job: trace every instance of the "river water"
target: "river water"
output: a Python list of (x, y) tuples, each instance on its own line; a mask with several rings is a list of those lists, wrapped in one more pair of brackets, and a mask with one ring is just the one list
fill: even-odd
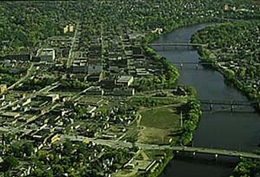
[[(213, 107), (213, 111), (203, 111), (202, 117), (197, 130), (195, 131), (194, 136), (193, 145), (197, 147), (203, 147), (227, 149), (240, 151), (249, 151), (257, 148), (260, 136), (260, 117), (254, 113), (252, 108), (241, 108), (237, 107), (237, 112), (231, 112), (229, 107), (220, 107)], [(195, 64), (189, 64), (185, 65), (185, 62), (198, 62), (200, 58), (196, 50), (187, 50), (187, 48), (172, 50), (158, 50), (159, 47), (154, 47), (155, 51), (157, 49), (158, 54), (167, 58), (172, 62), (177, 63), (182, 61), (183, 65), (181, 68), (179, 64), (175, 64), (179, 69), (180, 74), (179, 81), (179, 85), (185, 85), (194, 86), (197, 91), (197, 98), (205, 100), (224, 100), (228, 101), (233, 100), (247, 101), (247, 98), (234, 88), (231, 86), (226, 84), (223, 77), (219, 72), (199, 66), (197, 69)], [(220, 158), (214, 161), (214, 157), (197, 157), (195, 158), (179, 158), (171, 161), (161, 175), (161, 177), (169, 177), (173, 176), (180, 177), (209, 177), (226, 177), (230, 175), (238, 159)], [(191, 35), (196, 32), (196, 31), (212, 24), (199, 24), (178, 29), (171, 33), (161, 36), (155, 43), (182, 42), (190, 42)]]

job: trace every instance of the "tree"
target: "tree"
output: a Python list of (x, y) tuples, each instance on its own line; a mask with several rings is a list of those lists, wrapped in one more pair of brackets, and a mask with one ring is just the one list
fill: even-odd
[(13, 168), (18, 166), (19, 165), (19, 161), (14, 157), (12, 156), (8, 156), (5, 158), (4, 159), (2, 167), (3, 171), (7, 171)]
[(31, 156), (31, 155), (34, 151), (34, 147), (32, 143), (31, 142), (27, 142), (22, 145), (22, 150), (27, 156)]

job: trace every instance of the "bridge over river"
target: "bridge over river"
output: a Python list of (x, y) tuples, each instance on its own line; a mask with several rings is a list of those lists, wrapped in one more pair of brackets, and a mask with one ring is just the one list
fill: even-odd
[(235, 106), (246, 107), (260, 106), (258, 105), (260, 104), (256, 101), (247, 101), (233, 100), (227, 101), (229, 100), (199, 100), (202, 106), (203, 105), (209, 105), (209, 109), (212, 110), (213, 110), (214, 105), (225, 106), (230, 106), (231, 113), (233, 111)]
[[(200, 154), (211, 154), (217, 157), (221, 155), (224, 156), (235, 157), (239, 157), (255, 159), (260, 159), (260, 155), (253, 153), (249, 152), (245, 152), (232, 150), (216, 149), (200, 147), (194, 147), (180, 146), (160, 145), (153, 144), (135, 143), (135, 147), (136, 146), (142, 149), (153, 150), (164, 150), (169, 149), (167, 150), (172, 150), (177, 153), (184, 152), (189, 152), (193, 154), (193, 155)], [(110, 139), (102, 139), (88, 138), (87, 137), (88, 141), (93, 142), (97, 144), (109, 146), (115, 148), (131, 148), (133, 147), (133, 143), (116, 140)], [(72, 141), (82, 141), (87, 138), (83, 136), (76, 136), (62, 135), (60, 139), (63, 141), (66, 139), (70, 139)]]
[[(178, 146), (158, 146), (151, 149), (169, 149), (174, 151), (177, 153), (184, 152), (188, 152), (194, 154), (192, 155), (201, 154), (210, 154), (214, 155), (217, 159), (218, 156), (225, 156), (243, 158), (260, 159), (260, 155), (256, 154), (255, 153), (238, 151), (221, 149), (214, 149), (210, 148), (196, 147)], [(148, 149), (150, 148), (148, 147), (147, 147)]]
[[(160, 48), (156, 48), (156, 50), (168, 50), (174, 49), (175, 50), (180, 48), (178, 47), (185, 47), (185, 49), (193, 49), (197, 47), (207, 46), (204, 44), (193, 43), (181, 42), (176, 42), (178, 43), (174, 42), (176, 43), (172, 42), (168, 42), (170, 43), (153, 43), (149, 45), (152, 47), (162, 47)], [(167, 46), (167, 49), (166, 48)], [(172, 48), (169, 48), (170, 47)]]

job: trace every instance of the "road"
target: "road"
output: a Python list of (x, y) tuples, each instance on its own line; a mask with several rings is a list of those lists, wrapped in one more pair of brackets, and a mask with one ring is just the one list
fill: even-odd
[[(164, 145), (162, 146), (154, 144), (135, 143), (134, 145), (142, 149), (153, 150), (167, 150), (165, 149), (172, 150), (178, 152), (185, 152), (196, 153), (207, 154), (220, 155), (234, 157), (240, 157), (256, 159), (260, 159), (260, 155), (248, 152), (240, 152), (232, 150), (214, 149), (200, 147), (196, 147), (176, 146)], [(133, 147), (133, 143), (122, 141), (113, 140), (107, 139), (100, 139), (88, 138), (89, 141), (97, 144), (104, 145), (115, 148), (129, 148)], [(82, 141), (87, 137), (81, 136), (77, 136), (61, 135), (61, 140), (69, 139), (73, 141)]]
[(78, 37), (78, 34), (79, 22), (77, 22), (75, 29), (74, 35), (72, 39), (72, 42), (68, 57), (67, 64), (67, 68), (68, 68), (72, 65), (73, 61), (74, 51), (72, 50), (74, 50), (76, 38)]
[(33, 69), (34, 65), (34, 63), (31, 63), (31, 64), (26, 73), (26, 75), (21, 78), (16, 82), (14, 84), (7, 88), (7, 90), (11, 90), (12, 89), (16, 86), (23, 82), (23, 81), (29, 77)]

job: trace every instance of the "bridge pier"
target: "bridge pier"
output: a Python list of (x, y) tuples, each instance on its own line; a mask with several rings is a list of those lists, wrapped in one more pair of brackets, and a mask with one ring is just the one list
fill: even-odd
[(183, 63), (180, 63), (180, 68), (182, 71), (183, 67)]
[(196, 64), (196, 70), (198, 70), (199, 66), (200, 65)]
[(210, 104), (210, 111), (214, 110), (213, 109), (213, 104)]
[(196, 152), (194, 152), (192, 153), (193, 157), (194, 159), (196, 155)]
[(231, 112), (233, 112), (234, 107), (231, 103)]
[(215, 160), (217, 160), (218, 156), (218, 154), (215, 154)]

